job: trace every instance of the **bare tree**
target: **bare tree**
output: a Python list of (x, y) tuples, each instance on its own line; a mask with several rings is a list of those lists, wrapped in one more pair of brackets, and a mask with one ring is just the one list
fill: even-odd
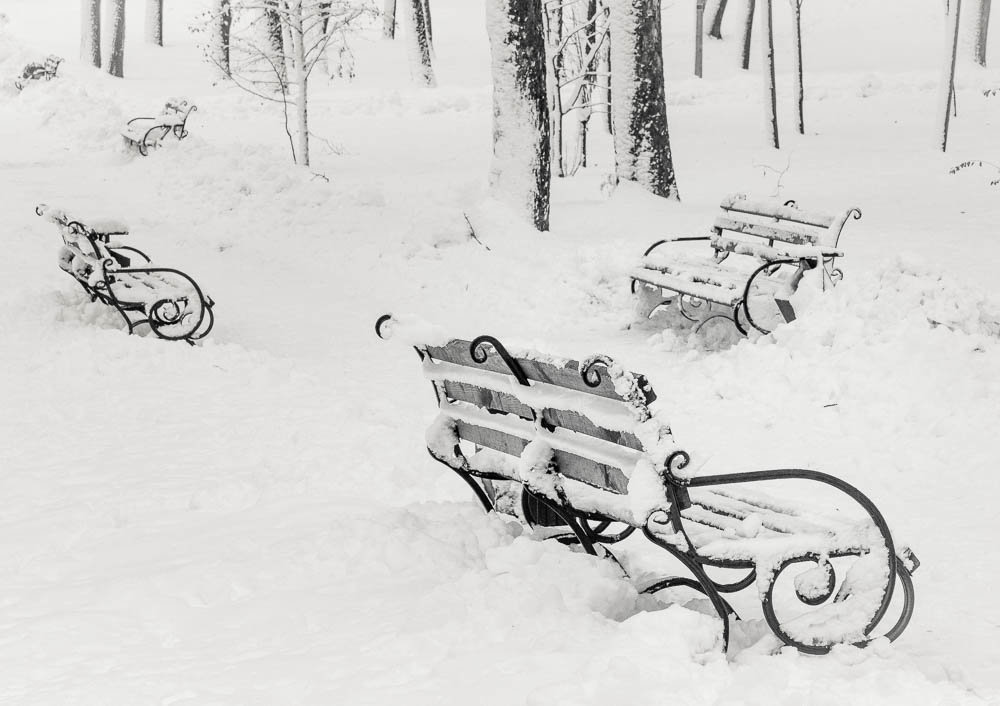
[(101, 0), (81, 0), (81, 47), (80, 52), (81, 60), (85, 61), (98, 68), (102, 66), (101, 47)]
[(774, 41), (772, 15), (772, 0), (761, 0), (760, 5), (762, 35), (761, 40), (763, 59), (763, 70), (765, 82), (765, 112), (769, 134), (775, 149), (780, 148), (776, 108), (777, 104), (776, 95)]
[(800, 134), (804, 134), (804, 97), (802, 47), (801, 16), (801, 8), (803, 0), (789, 0), (793, 14), (794, 41), (795, 47), (794, 55), (795, 59), (794, 71), (795, 77), (795, 99), (797, 110), (798, 130)]
[(145, 28), (145, 38), (147, 42), (163, 47), (163, 0), (146, 0)]
[[(237, 86), (265, 100), (280, 103), (283, 108), (285, 128), (295, 163), (307, 167), (310, 163), (308, 108), (309, 75), (321, 60), (332, 41), (339, 41), (347, 27), (365, 12), (368, 6), (364, 0), (227, 0), (223, 9), (240, 20), (238, 25), (231, 25), (229, 41), (229, 69), (231, 77)], [(206, 57), (225, 71), (212, 47), (206, 47)], [(211, 15), (207, 21), (221, 27), (226, 19)], [(282, 39), (280, 46), (275, 47), (275, 34)], [(273, 23), (276, 19), (278, 24), (276, 33)]]
[(946, 97), (943, 106), (941, 140), (941, 148), (943, 152), (947, 150), (951, 111), (953, 102), (955, 98), (955, 75), (958, 53), (961, 0), (955, 0), (949, 19), (948, 31), (951, 38), (951, 43), (949, 48), (948, 63), (946, 78), (946, 86), (942, 92)]
[(407, 4), (407, 14), (411, 31), (408, 39), (411, 65), (411, 70), (418, 82), (433, 88), (436, 84), (431, 56), (431, 48), (428, 29), (425, 0), (401, 0)]
[(117, 77), (124, 77), (124, 50), (125, 28), (125, 0), (112, 0), (110, 7), (111, 43), (107, 66), (108, 73)]
[[(549, 94), (551, 126), (552, 162), (557, 176), (571, 175), (587, 163), (587, 135), (591, 118), (596, 111), (607, 112), (610, 103), (599, 81), (599, 62), (601, 54), (608, 42), (607, 11), (595, 0), (547, 0), (544, 4), (548, 42)], [(566, 144), (575, 139), (575, 150)]]
[(611, 81), (617, 178), (637, 182), (653, 193), (668, 198), (679, 198), (671, 152), (667, 121), (663, 67), (660, 0), (617, 0), (609, 4), (611, 40)]
[(742, 53), (742, 68), (748, 71), (750, 64), (750, 59), (752, 35), (752, 31), (756, 4), (755, 0), (747, 0), (746, 13), (744, 21), (744, 29)]
[(383, 30), (384, 37), (388, 39), (394, 39), (396, 27), (396, 6), (397, 0), (384, 0), (383, 21), (384, 21)]
[(217, 15), (213, 23), (216, 31), (214, 53), (216, 57), (215, 62), (226, 77), (231, 77), (230, 50), (230, 38), (232, 23), (232, 9), (230, 0), (216, 0), (216, 6), (215, 11)]
[(718, 39), (722, 40), (722, 35), (721, 31), (724, 14), (729, 0), (719, 0), (716, 6), (708, 34), (712, 37)]
[(490, 175), (491, 194), (520, 211), (540, 231), (548, 231), (549, 225), (551, 176), (550, 170), (549, 117), (546, 94), (545, 44), (541, 0), (486, 0), (487, 27), (491, 50), (494, 116), (493, 131), (494, 154)]
[(979, 64), (985, 67), (987, 64), (987, 44), (989, 24), (991, 9), (991, 0), (980, 0), (979, 11), (976, 27), (976, 59)]

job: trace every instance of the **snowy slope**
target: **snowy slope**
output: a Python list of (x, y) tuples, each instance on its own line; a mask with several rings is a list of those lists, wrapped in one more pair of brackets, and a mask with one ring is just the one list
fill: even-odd
[[(54, 0), (6, 0), (7, 27), (0, 30), (0, 77), (15, 76), (26, 61), (54, 52), (67, 57), (59, 79), (15, 93), (0, 87), (0, 204), (7, 264), (0, 289), (0, 626), (0, 704), (157, 704), (618, 703), (987, 703), (1000, 699), (995, 643), (1000, 617), (992, 597), (998, 501), (996, 421), (1000, 396), (1000, 294), (996, 286), (998, 195), (986, 172), (947, 173), (965, 158), (1000, 159), (999, 103), (980, 94), (1000, 77), (963, 62), (951, 153), (934, 152), (933, 120), (943, 48), (940, 4), (861, 1), (806, 5), (807, 136), (791, 135), (791, 82), (779, 59), (785, 150), (766, 149), (757, 75), (737, 71), (737, 11), (731, 11), (724, 43), (708, 42), (704, 81), (691, 78), (693, 9), (677, 2), (664, 11), (670, 126), (683, 203), (662, 203), (627, 185), (608, 198), (601, 188), (610, 160), (556, 185), (552, 234), (536, 236), (483, 196), (490, 151), (489, 61), (482, 0), (434, 0), (437, 90), (411, 85), (403, 47), (367, 34), (356, 41), (358, 80), (318, 86), (310, 121), (331, 146), (314, 145), (315, 173), (292, 168), (279, 112), (230, 87), (215, 86), (186, 28), (201, 2), (168, 2), (165, 49), (141, 44), (141, 3), (131, 0), (125, 81), (115, 81), (76, 62), (76, 16)], [(578, 358), (602, 351), (650, 377), (678, 440), (707, 472), (799, 465), (834, 472), (867, 491), (919, 558), (916, 618), (898, 643), (815, 658), (777, 653), (749, 602), (728, 659), (715, 652), (716, 629), (698, 601), (669, 605), (640, 597), (614, 566), (522, 535), (516, 527), (480, 513), (462, 485), (425, 454), (422, 435), (435, 410), (412, 351), (376, 340), (371, 324), (384, 311), (410, 312), (468, 337), (487, 332), (509, 342)], [(725, 331), (675, 332), (660, 318), (634, 325), (625, 271), (654, 238), (704, 229), (722, 195), (735, 190), (797, 199), (805, 208), (864, 210), (844, 231), (846, 280), (827, 296), (803, 292), (800, 320), (765, 338), (738, 342)], [(126, 220), (132, 244), (193, 275), (217, 303), (218, 327), (198, 348), (133, 336), (55, 267), (59, 233), (32, 212), (39, 201)], [(118, 148), (118, 126), (178, 94), (198, 104), (189, 139), (141, 160)], [(628, 555), (638, 575), (676, 571), (667, 558), (638, 546)], [(484, 245), (468, 239), (466, 213)]]

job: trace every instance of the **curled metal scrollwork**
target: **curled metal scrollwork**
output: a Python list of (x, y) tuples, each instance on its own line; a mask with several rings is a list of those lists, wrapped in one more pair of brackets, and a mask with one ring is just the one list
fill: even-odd
[(690, 479), (676, 476), (676, 472), (685, 469), (690, 463), (690, 456), (686, 451), (678, 450), (670, 454), (664, 463), (663, 474), (668, 481), (679, 486), (686, 486), (690, 484)]
[(859, 208), (855, 208), (850, 209), (849, 214), (853, 219), (858, 220), (862, 218), (862, 212)]
[(596, 366), (601, 365), (607, 370), (614, 364), (613, 360), (607, 356), (598, 354), (589, 357), (581, 366), (580, 371), (581, 378), (586, 385), (591, 388), (598, 388), (603, 382), (603, 378)]
[(393, 315), (387, 313), (378, 318), (375, 324), (375, 330), (376, 334), (380, 339), (387, 340), (387, 336), (391, 335), (391, 329), (383, 332), (382, 327), (387, 323), (393, 321)]
[(496, 338), (483, 334), (472, 341), (469, 348), (470, 357), (477, 363), (481, 364), (485, 363), (489, 355), (485, 345), (489, 345), (496, 351), (519, 384), (525, 386), (529, 385), (528, 379), (521, 366), (518, 362)]

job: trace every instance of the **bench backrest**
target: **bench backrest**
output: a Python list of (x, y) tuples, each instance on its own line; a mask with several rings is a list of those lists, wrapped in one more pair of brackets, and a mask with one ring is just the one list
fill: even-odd
[(54, 55), (49, 55), (44, 62), (45, 71), (51, 75), (54, 76), (59, 66), (63, 59)]
[(653, 418), (646, 406), (656, 398), (643, 376), (624, 371), (604, 357), (596, 357), (582, 363), (572, 360), (557, 360), (537, 354), (510, 355), (498, 341), (484, 337), (472, 342), (454, 339), (445, 345), (419, 347), (425, 376), (435, 384), (441, 413), (454, 421), (458, 438), (520, 459), (528, 443), (539, 438), (551, 447), (554, 460), (561, 475), (616, 494), (628, 494), (628, 478), (640, 458), (651, 459), (650, 447), (673, 446), (669, 428)]
[(853, 215), (855, 219), (860, 218), (860, 211), (852, 208), (842, 214), (834, 215), (800, 209), (793, 203), (767, 199), (750, 199), (741, 193), (725, 197), (720, 205), (722, 212), (716, 219), (713, 225), (716, 238), (725, 238), (727, 232), (764, 239), (770, 246), (776, 241), (798, 245), (813, 245), (829, 248), (836, 248), (845, 223)]

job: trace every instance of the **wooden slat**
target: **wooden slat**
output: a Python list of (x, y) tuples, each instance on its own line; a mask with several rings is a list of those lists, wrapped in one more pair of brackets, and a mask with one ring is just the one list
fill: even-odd
[(749, 222), (720, 216), (715, 220), (714, 227), (718, 231), (724, 230), (800, 245), (815, 245), (818, 241), (817, 235)]
[(720, 205), (723, 210), (752, 215), (757, 215), (819, 227), (828, 228), (837, 221), (837, 217), (826, 214), (803, 210), (776, 202), (770, 202), (762, 200), (748, 200), (735, 195), (725, 197)]
[[(597, 387), (591, 388), (584, 383), (579, 371), (579, 361), (569, 360), (562, 366), (526, 358), (515, 358), (529, 380), (546, 383), (615, 400), (622, 400), (615, 390), (611, 377), (601, 370), (601, 384)], [(430, 346), (425, 348), (432, 358), (470, 367), (508, 374), (510, 371), (500, 356), (487, 345), (488, 356), (485, 362), (480, 364), (473, 360), (469, 350), (470, 342), (456, 339), (443, 346)], [(647, 394), (647, 403), (652, 402), (656, 397), (651, 392)]]
[[(447, 380), (442, 383), (446, 394), (450, 400), (471, 403), (492, 412), (510, 413), (526, 420), (533, 420), (532, 409), (510, 394), (503, 392), (451, 380)], [(606, 441), (641, 451), (643, 446), (636, 436), (630, 432), (611, 430), (594, 423), (591, 419), (580, 413), (568, 410), (554, 409), (543, 409), (542, 414), (542, 421), (553, 427), (558, 427), (581, 433)]]
[[(620, 494), (627, 494), (628, 480), (622, 469), (598, 463), (592, 460), (567, 452), (556, 449), (553, 453), (558, 470), (562, 475), (598, 488)], [(504, 432), (470, 424), (461, 420), (456, 420), (458, 437), (482, 447), (489, 448), (514, 457), (519, 457), (529, 441)]]

